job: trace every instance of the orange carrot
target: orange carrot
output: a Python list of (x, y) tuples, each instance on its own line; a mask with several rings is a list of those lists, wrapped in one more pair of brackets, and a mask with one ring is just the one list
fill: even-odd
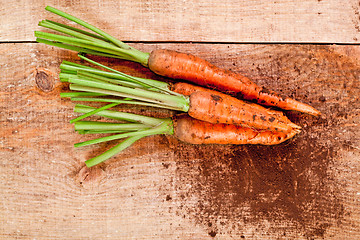
[[(173, 91), (180, 94), (187, 96), (189, 96), (193, 93), (201, 91), (202, 92), (208, 92), (212, 94), (218, 95), (221, 97), (227, 98), (226, 95), (217, 91), (187, 83), (182, 82), (178, 82), (174, 84), (170, 84), (169, 88)], [(289, 122), (289, 119), (281, 112), (273, 110), (266, 111), (280, 119), (284, 122)], [(255, 113), (255, 111), (259, 110), (259, 112), (263, 112), (264, 111), (264, 107), (252, 103), (248, 103), (245, 105), (251, 106)], [(296, 125), (296, 126), (291, 123), (289, 124), (292, 125), (296, 128), (300, 128), (300, 127)]]
[(176, 79), (188, 80), (197, 84), (216, 89), (238, 96), (247, 100), (251, 100), (263, 105), (278, 107), (287, 110), (294, 110), (314, 115), (320, 115), (319, 111), (308, 105), (259, 86), (254, 83), (248, 78), (234, 72), (220, 68), (212, 64), (205, 60), (193, 55), (170, 50), (160, 49), (151, 52), (148, 62), (149, 69), (160, 75)]
[(191, 94), (190, 97), (190, 106), (188, 113), (191, 117), (212, 123), (223, 123), (243, 126), (272, 131), (291, 132), (295, 128), (301, 128), (290, 121), (283, 115), (279, 118), (280, 114), (276, 113), (272, 110), (264, 108), (262, 109), (254, 104), (250, 104), (225, 94), (215, 94), (207, 92), (198, 91)]
[(186, 83), (176, 83), (170, 86), (173, 91), (190, 97), (190, 107), (188, 113), (191, 116), (195, 118), (213, 123), (223, 123), (239, 125), (251, 127), (259, 129), (267, 129), (267, 130), (291, 132), (293, 128), (299, 129), (300, 127), (293, 123), (281, 112), (268, 109), (253, 103), (248, 103), (219, 92), (198, 86)]
[(272, 145), (279, 144), (291, 138), (301, 130), (294, 129), (287, 133), (267, 131), (260, 131), (245, 127), (237, 126), (229, 124), (214, 124), (192, 118), (186, 114), (181, 114), (173, 117), (174, 131), (174, 136), (184, 142), (195, 144), (251, 144)]
[[(158, 118), (150, 117), (129, 113), (107, 110), (97, 111), (94, 114), (113, 119), (121, 119), (120, 123), (112, 122), (82, 121), (75, 122), (75, 130), (84, 134), (115, 133), (115, 135), (111, 135), (75, 144), (75, 147), (79, 147), (114, 140), (125, 139), (116, 146), (97, 156), (85, 162), (88, 167), (93, 166), (113, 156), (128, 147), (136, 141), (144, 137), (160, 134), (172, 135), (182, 141), (191, 144), (250, 144), (273, 145), (279, 144), (291, 138), (301, 130), (295, 129), (287, 133), (267, 131), (261, 131), (250, 128), (226, 124), (214, 124), (192, 118), (186, 114), (177, 115), (171, 118)], [(88, 113), (98, 109), (92, 107), (81, 105), (76, 105), (75, 112)]]
[(199, 91), (205, 91), (213, 93), (220, 93), (218, 92), (210, 89), (195, 85), (187, 83), (182, 82), (178, 82), (174, 84), (170, 84), (169, 88), (173, 91), (180, 94), (187, 96), (189, 96), (193, 93)]
[(137, 62), (147, 67), (154, 72), (160, 75), (176, 79), (182, 79), (229, 93), (247, 100), (251, 100), (263, 105), (278, 107), (287, 110), (294, 110), (311, 114), (316, 116), (320, 114), (319, 111), (308, 105), (289, 98), (257, 85), (248, 78), (237, 73), (217, 67), (205, 60), (193, 55), (170, 50), (155, 50), (150, 53), (143, 52), (136, 49), (115, 38), (101, 30), (71, 15), (54, 8), (47, 6), (46, 10), (68, 19), (81, 25), (92, 32), (89, 32), (62, 24), (47, 20), (41, 21), (39, 25), (70, 36), (66, 36), (35, 31), (36, 41), (43, 43), (76, 51), (89, 54), (117, 58)]

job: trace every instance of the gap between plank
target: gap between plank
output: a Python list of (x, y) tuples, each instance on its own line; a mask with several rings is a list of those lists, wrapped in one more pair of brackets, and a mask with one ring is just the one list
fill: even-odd
[[(221, 42), (201, 41), (124, 41), (124, 43), (132, 43), (153, 44), (210, 44), (219, 44), (224, 45), (228, 44), (247, 45), (259, 44), (266, 45), (347, 45), (356, 46), (360, 45), (360, 43), (342, 43), (336, 42), (332, 43), (328, 42)], [(30, 43), (38, 43), (35, 41), (0, 41), (0, 44), (16, 44), (21, 43), (19, 44)]]

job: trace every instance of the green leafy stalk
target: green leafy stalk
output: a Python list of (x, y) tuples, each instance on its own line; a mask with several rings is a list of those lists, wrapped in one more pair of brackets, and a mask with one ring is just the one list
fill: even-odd
[[(44, 27), (60, 32), (79, 38), (91, 41), (98, 42), (103, 43), (101, 42), (107, 41), (105, 38), (101, 37), (96, 34), (93, 34), (89, 32), (63, 24), (48, 20), (43, 20), (37, 25)], [(108, 46), (113, 46), (110, 42)], [(106, 44), (105, 42), (104, 45)]]
[(114, 135), (104, 137), (90, 140), (84, 142), (78, 143), (77, 143), (73, 146), (78, 147), (80, 147), (103, 142), (115, 140), (134, 136), (147, 136), (161, 134), (173, 134), (173, 130), (172, 121), (169, 117), (169, 119), (163, 119), (162, 123), (152, 128), (144, 130), (134, 131), (131, 132)]
[(123, 80), (123, 81), (136, 83), (142, 86), (147, 86), (163, 90), (164, 91), (168, 91), (169, 87), (169, 84), (159, 81), (151, 79), (148, 79), (131, 76), (101, 64), (87, 58), (79, 54), (79, 57), (91, 63), (99, 66), (111, 71), (109, 72), (90, 67), (70, 62), (64, 60), (60, 66), (63, 73), (64, 70), (69, 71), (73, 74), (76, 74), (80, 72), (85, 73), (83, 72), (91, 73), (100, 77), (100, 76), (112, 79)]
[(50, 33), (35, 31), (35, 36), (38, 38), (49, 40), (55, 42), (61, 42), (61, 43), (73, 46), (91, 50), (108, 54), (122, 56), (124, 59), (132, 61), (136, 61), (136, 60), (131, 54), (130, 56), (130, 52), (112, 45), (108, 46), (107, 44), (87, 40), (79, 38), (71, 37), (64, 36)]
[(98, 96), (107, 96), (104, 94), (99, 93), (83, 92), (62, 92), (61, 94), (60, 92), (60, 97), (64, 97), (62, 98), (68, 97), (72, 98), (81, 97)]
[(146, 129), (150, 128), (150, 126), (145, 124), (137, 123), (119, 123), (109, 122), (89, 121), (79, 121), (74, 124), (74, 126), (76, 131), (81, 130), (95, 130), (102, 131), (107, 130), (128, 131), (134, 131)]
[[(78, 76), (86, 77), (89, 79), (94, 79), (112, 83), (127, 87), (137, 88), (141, 88), (145, 86), (143, 85), (135, 82), (129, 81), (125, 81), (117, 79), (114, 79), (106, 77), (96, 74), (91, 73), (86, 71), (80, 70), (77, 73)], [(70, 78), (72, 74), (68, 74), (68, 78)]]
[(115, 38), (99, 29), (86, 22), (75, 17), (71, 15), (54, 8), (50, 6), (47, 6), (45, 9), (49, 11), (65, 18), (76, 23), (102, 36), (106, 39), (112, 42), (116, 45), (122, 48), (127, 49), (131, 49), (131, 47), (130, 46)]
[(144, 137), (145, 136), (138, 135), (140, 136), (136, 136), (130, 137), (126, 139), (114, 147), (99, 155), (86, 161), (85, 162), (85, 163), (87, 167), (91, 167), (96, 165), (108, 159), (122, 151), (130, 146), (138, 140)]
[(78, 130), (76, 131), (80, 134), (107, 134), (114, 133), (112, 134), (118, 133), (122, 133), (127, 131), (117, 130)]
[[(120, 132), (120, 134), (112, 135), (77, 143), (73, 146), (80, 147), (115, 140), (124, 139), (121, 143), (101, 154), (85, 162), (88, 167), (91, 167), (104, 161), (110, 158), (131, 145), (138, 140), (144, 137), (159, 134), (167, 134), (172, 135), (174, 131), (173, 123), (171, 118), (155, 118), (134, 114), (105, 110), (94, 113), (97, 115), (115, 119), (119, 119), (127, 123), (100, 122), (92, 121), (79, 121), (75, 123), (75, 130), (82, 134), (91, 133), (115, 133)], [(75, 112), (94, 112), (96, 108), (80, 105), (75, 106)]]
[[(85, 35), (95, 38), (100, 39), (104, 41), (108, 41), (109, 42), (107, 39), (95, 33), (90, 32), (77, 28), (63, 24), (59, 23), (49, 20), (42, 20), (44, 21), (40, 21), (39, 26), (41, 26), (46, 27), (51, 29), (51, 24), (52, 26), (56, 25), (60, 27), (65, 28), (69, 30), (71, 30), (82, 34)], [(56, 30), (55, 28), (54, 30)]]
[[(160, 124), (164, 121), (163, 120), (157, 118), (144, 116), (135, 114), (116, 111), (107, 110), (103, 110), (103, 111), (98, 112), (94, 115), (96, 115), (116, 120), (119, 120), (131, 122), (136, 122), (145, 124), (151, 126), (155, 126)], [(78, 104), (76, 104), (74, 110), (76, 112), (81, 113), (85, 113), (90, 112), (96, 109), (96, 108), (84, 105)]]
[(74, 123), (85, 118), (95, 114), (99, 112), (110, 108), (115, 106), (119, 104), (120, 103), (112, 103), (107, 105), (106, 105), (102, 107), (86, 113), (76, 118), (71, 120), (70, 123)]
[(90, 98), (82, 97), (72, 97), (71, 100), (74, 101), (78, 101), (97, 102), (103, 102), (112, 103), (125, 104), (136, 105), (152, 107), (167, 109), (172, 110), (176, 110), (178, 109), (174, 109), (168, 106), (157, 104), (150, 103), (141, 101), (131, 100), (122, 100), (110, 98), (97, 98), (99, 97), (94, 98), (88, 97)]
[(62, 35), (45, 33), (43, 32), (35, 32), (36, 40), (39, 42), (58, 47), (80, 52), (94, 55), (118, 58), (137, 62), (147, 67), (148, 63), (149, 53), (142, 52), (117, 39), (109, 34), (94, 26), (86, 22), (71, 15), (49, 6), (47, 6), (46, 10), (72, 21), (90, 30), (90, 32), (48, 20), (44, 20), (39, 23), (40, 26), (51, 29), (59, 33), (68, 35), (68, 37)]
[(142, 85), (151, 87), (156, 88), (165, 92), (167, 92), (171, 94), (175, 94), (169, 90), (169, 84), (159, 81), (151, 79), (148, 79), (131, 76), (111, 68), (88, 58), (80, 54), (77, 55), (82, 59), (87, 61), (95, 65), (99, 66), (116, 74), (119, 78), (120, 79), (127, 81), (132, 81)]
[[(187, 112), (189, 106), (188, 99), (184, 97), (180, 96), (171, 96), (171, 95), (154, 92), (141, 89), (137, 89), (126, 87), (121, 86), (114, 84), (108, 83), (100, 80), (96, 81), (89, 80), (82, 78), (70, 78), (68, 82), (87, 87), (89, 87), (91, 92), (106, 93), (110, 93), (110, 92), (114, 95), (118, 96), (127, 97), (147, 102), (158, 103), (158, 104), (168, 106), (172, 108)], [(106, 91), (100, 91), (104, 89)], [(79, 90), (79, 88), (76, 89)]]
[[(64, 61), (60, 67), (62, 71), (59, 76), (62, 81), (72, 83), (69, 89), (76, 91), (88, 92), (88, 94), (95, 94), (129, 98), (136, 100), (138, 101), (126, 102), (128, 103), (169, 109), (174, 110), (187, 112), (189, 108), (189, 97), (171, 91), (169, 85), (160, 81), (142, 78), (136, 78), (113, 69), (98, 63), (85, 57), (79, 56), (83, 59), (111, 71), (109, 72), (74, 63)], [(88, 98), (84, 101), (95, 101), (115, 103), (127, 103), (111, 98)], [(77, 101), (81, 99), (73, 99)]]

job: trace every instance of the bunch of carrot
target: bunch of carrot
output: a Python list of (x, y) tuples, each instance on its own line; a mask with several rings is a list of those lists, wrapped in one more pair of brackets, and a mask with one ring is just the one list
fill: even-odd
[[(74, 110), (85, 114), (71, 121), (75, 124), (75, 129), (81, 133), (114, 133), (116, 134), (74, 145), (79, 146), (123, 138), (127, 138), (118, 145), (104, 153), (86, 162), (87, 166), (92, 166), (105, 160), (127, 147), (142, 137), (157, 134), (172, 134), (183, 141), (195, 144), (260, 144), (271, 145), (278, 144), (294, 136), (300, 131), (300, 127), (293, 123), (281, 112), (266, 108), (259, 105), (238, 99), (230, 95), (242, 96), (244, 100), (252, 100), (260, 104), (282, 108), (288, 110), (295, 110), (319, 116), (320, 112), (310, 106), (280, 95), (274, 92), (258, 86), (247, 78), (236, 73), (219, 68), (202, 59), (188, 54), (165, 50), (156, 50), (151, 53), (145, 53), (133, 48), (95, 27), (79, 19), (51, 7), (46, 9), (81, 25), (94, 32), (90, 32), (48, 20), (42, 21), (40, 25), (70, 36), (66, 36), (42, 32), (34, 32), (39, 42), (80, 52), (79, 57), (91, 63), (109, 70), (105, 71), (95, 68), (64, 61), (61, 65), (60, 79), (70, 83), (70, 89), (77, 92), (61, 93), (61, 97), (70, 97), (75, 101), (93, 101), (110, 103), (100, 108), (94, 108), (82, 105), (77, 105)], [(155, 80), (130, 76), (100, 64), (84, 56), (83, 53), (118, 58), (138, 62), (160, 75), (190, 81), (225, 92), (221, 93), (210, 89), (185, 83), (170, 84)], [(107, 109), (123, 103), (164, 108), (185, 112), (172, 118), (161, 119), (126, 113), (107, 110)], [(94, 114), (122, 121), (118, 123), (84, 121), (80, 120)]]

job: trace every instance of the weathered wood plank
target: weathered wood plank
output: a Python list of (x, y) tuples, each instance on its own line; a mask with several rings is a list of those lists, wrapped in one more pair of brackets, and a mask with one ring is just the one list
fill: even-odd
[[(108, 148), (107, 144), (79, 149), (73, 149), (72, 143), (84, 140), (84, 136), (76, 135), (68, 121), (77, 115), (72, 112), (73, 104), (67, 100), (61, 100), (57, 94), (67, 87), (57, 80), (58, 66), (62, 60), (78, 61), (75, 54), (38, 44), (0, 44), (1, 93), (0, 98), (0, 159), (0, 238), (13, 239), (210, 239), (214, 236), (219, 239), (359, 239), (359, 169), (360, 123), (359, 86), (360, 71), (357, 62), (359, 50), (356, 46), (339, 47), (296, 45), (177, 44), (134, 44), (138, 48), (146, 51), (163, 47), (190, 52), (205, 58), (217, 65), (245, 74), (259, 83), (313, 105), (325, 114), (318, 119), (305, 115), (288, 112), (288, 116), (303, 127), (303, 132), (296, 138), (284, 144), (272, 147), (252, 146), (194, 146), (182, 143), (171, 137), (162, 136), (150, 137), (142, 140), (113, 159), (91, 170), (84, 168), (83, 161)], [(161, 79), (139, 65), (117, 60), (98, 59), (128, 73)], [(173, 114), (167, 111), (147, 109), (146, 113), (161, 116)]]
[(142, 1), (115, 1), (111, 0), (105, 1), (98, 0), (86, 1), (50, 1), (20, 0), (15, 4), (11, 1), (3, 1), (0, 7), (1, 24), (0, 33), (0, 41), (34, 41), (33, 31), (38, 28), (36, 23), (46, 18), (55, 20), (60, 19), (44, 10), (47, 4), (61, 9), (104, 29), (108, 32), (123, 40), (130, 41), (194, 41), (217, 42), (314, 42), (343, 43), (359, 43), (360, 37), (359, 0), (342, 1), (334, 0), (312, 0), (294, 1), (290, 0), (270, 1), (263, 0), (247, 1), (209, 1), (205, 0), (167, 1), (158, 0)]

